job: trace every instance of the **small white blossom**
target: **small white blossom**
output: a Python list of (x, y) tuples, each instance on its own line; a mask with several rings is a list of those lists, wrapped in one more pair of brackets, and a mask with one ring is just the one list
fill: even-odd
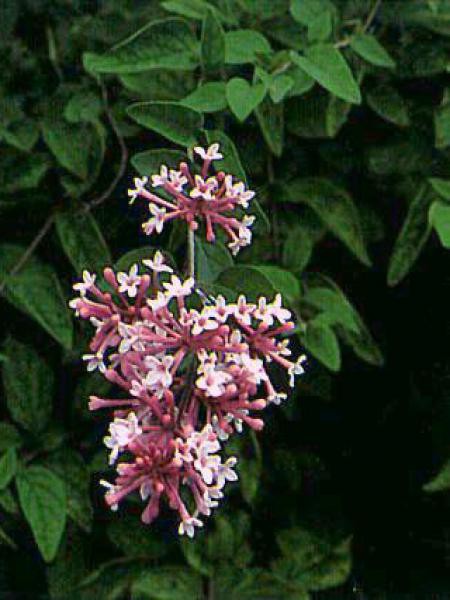
[(209, 396), (214, 398), (220, 396), (224, 393), (226, 384), (230, 382), (232, 378), (230, 374), (226, 372), (216, 368), (214, 364), (210, 362), (206, 362), (199, 366), (198, 372), (202, 375), (196, 380), (196, 386), (203, 391)]
[(200, 334), (204, 331), (209, 331), (217, 329), (218, 323), (215, 319), (210, 317), (216, 316), (210, 311), (211, 310), (207, 308), (201, 311), (200, 313), (192, 309), (191, 313), (193, 318), (193, 325), (191, 331), (192, 335), (196, 336)]
[(244, 295), (240, 295), (236, 304), (231, 305), (234, 315), (237, 319), (247, 325), (251, 325), (251, 316), (255, 308), (255, 304), (247, 304), (247, 301)]
[(158, 291), (157, 294), (156, 298), (152, 299), (147, 299), (147, 303), (150, 308), (155, 312), (167, 306), (167, 304), (170, 299), (167, 295), (160, 291)]
[(126, 419), (117, 418), (110, 424), (109, 429), (110, 435), (104, 437), (104, 443), (111, 451), (109, 460), (109, 464), (113, 464), (116, 460), (120, 452), (126, 448), (130, 442), (134, 440), (137, 436), (141, 435), (142, 431), (135, 413), (131, 412)]
[(181, 536), (186, 534), (189, 538), (193, 538), (195, 531), (195, 527), (203, 527), (203, 522), (198, 519), (194, 517), (188, 517), (181, 521), (179, 526), (178, 531)]
[(131, 267), (128, 274), (124, 272), (117, 273), (117, 280), (120, 285), (119, 286), (118, 291), (121, 293), (127, 293), (130, 298), (136, 297), (138, 291), (138, 287), (141, 282), (141, 278), (138, 274), (138, 265), (134, 263)]
[(276, 318), (282, 323), (284, 323), (290, 320), (292, 315), (290, 311), (281, 306), (282, 301), (281, 294), (277, 293), (274, 300), (269, 306), (271, 314)]
[(288, 371), (289, 378), (289, 383), (290, 387), (294, 387), (295, 383), (295, 376), (301, 375), (305, 372), (303, 364), (307, 359), (306, 355), (301, 355), (296, 362), (292, 364)]
[(223, 155), (219, 151), (220, 145), (217, 143), (213, 143), (215, 144), (210, 145), (206, 151), (204, 148), (198, 146), (194, 148), (194, 152), (200, 156), (204, 160), (219, 160), (223, 158)]
[(153, 187), (157, 187), (162, 186), (168, 181), (168, 169), (166, 165), (161, 165), (159, 174), (155, 174), (151, 176), (152, 184)]
[(165, 260), (163, 254), (158, 250), (154, 255), (153, 259), (147, 259), (142, 261), (144, 265), (151, 269), (155, 272), (164, 272), (173, 273), (173, 269), (169, 266), (165, 264)]
[(130, 204), (134, 202), (138, 196), (140, 196), (145, 189), (145, 187), (148, 181), (148, 177), (139, 178), (135, 177), (137, 178), (134, 178), (134, 182), (135, 188), (133, 189), (129, 189), (128, 191), (128, 195), (131, 199)]
[(155, 230), (159, 235), (162, 231), (164, 226), (164, 222), (166, 213), (166, 209), (158, 207), (155, 203), (149, 203), (149, 211), (154, 216), (147, 221), (148, 222), (143, 223), (142, 228), (146, 235), (151, 235)]
[(174, 359), (171, 355), (167, 355), (159, 359), (154, 356), (147, 356), (144, 360), (145, 366), (148, 370), (148, 371), (145, 377), (145, 384), (148, 389), (158, 394), (161, 394), (165, 388), (169, 388), (173, 381), (173, 378), (170, 369), (172, 367)]
[(106, 371), (106, 367), (104, 363), (104, 358), (103, 353), (99, 351), (95, 354), (86, 354), (82, 356), (82, 360), (87, 361), (87, 371), (92, 372), (98, 369), (102, 373)]
[(184, 186), (188, 181), (187, 176), (183, 175), (181, 171), (174, 170), (170, 170), (169, 179), (169, 181), (172, 187), (177, 191), (182, 191)]
[(237, 457), (229, 457), (225, 463), (220, 464), (216, 476), (216, 486), (221, 490), (225, 485), (226, 481), (238, 481), (238, 476), (233, 469), (237, 462)]
[(82, 274), (83, 280), (84, 281), (76, 283), (73, 287), (74, 290), (79, 292), (81, 296), (85, 296), (87, 291), (89, 291), (95, 284), (96, 278), (96, 274), (91, 274), (88, 270), (84, 270)]
[(188, 295), (192, 292), (195, 282), (193, 278), (189, 278), (182, 282), (176, 275), (172, 275), (170, 283), (163, 283), (163, 286), (166, 290), (166, 295), (170, 297), (183, 297)]
[(285, 400), (287, 399), (287, 394), (283, 392), (278, 392), (274, 390), (274, 393), (267, 398), (268, 403), (272, 403), (278, 406), (279, 405)]

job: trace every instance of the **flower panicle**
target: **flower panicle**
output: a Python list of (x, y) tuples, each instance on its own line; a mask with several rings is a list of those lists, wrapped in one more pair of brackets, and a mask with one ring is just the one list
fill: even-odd
[[(233, 176), (222, 171), (211, 173), (211, 167), (214, 162), (223, 159), (218, 142), (205, 149), (199, 146), (194, 147), (194, 152), (203, 162), (199, 173), (195, 173), (186, 162), (181, 162), (177, 169), (171, 169), (165, 165), (160, 166), (160, 173), (134, 179), (134, 188), (127, 190), (131, 203), (138, 198), (148, 202), (150, 218), (141, 225), (146, 235), (160, 234), (167, 222), (177, 219), (184, 220), (193, 231), (197, 230), (200, 224), (204, 224), (207, 242), (215, 242), (217, 229), (221, 229), (227, 235), (230, 251), (235, 255), (244, 247), (250, 244), (252, 239), (251, 228), (255, 220), (255, 216), (245, 214), (240, 220), (237, 216), (237, 209), (247, 210), (255, 195), (254, 191), (247, 189), (244, 183), (236, 180)], [(154, 193), (159, 190), (161, 194)]]
[[(97, 284), (97, 277), (86, 271), (74, 288), (78, 295), (69, 303), (77, 316), (90, 322), (94, 330), (88, 353), (83, 356), (89, 371), (98, 371), (121, 391), (112, 398), (90, 397), (90, 410), (109, 409), (113, 417), (104, 442), (110, 453), (109, 460), (112, 466), (121, 458), (126, 460), (117, 464), (117, 477), (113, 483), (104, 481), (106, 503), (115, 511), (125, 496), (137, 491), (145, 505), (141, 519), (149, 524), (158, 516), (162, 500), (179, 515), (179, 534), (191, 537), (203, 523), (200, 517), (209, 515), (222, 499), (226, 483), (237, 480), (235, 456), (223, 461), (219, 453), (226, 439), (248, 427), (259, 432), (265, 425), (261, 414), (269, 404), (278, 404), (287, 397), (286, 393), (276, 389), (272, 381), (272, 372), (277, 369), (285, 373), (287, 385), (294, 386), (295, 377), (302, 374), (305, 356), (292, 360), (288, 334), (294, 327), (290, 311), (284, 307), (279, 294), (270, 302), (263, 297), (253, 304), (242, 295), (234, 302), (228, 302), (222, 295), (206, 305), (198, 294), (192, 278), (180, 279), (166, 262), (162, 253), (157, 251), (152, 258), (131, 266), (128, 272), (116, 272), (109, 267), (104, 270), (102, 283)], [(210, 147), (202, 157), (205, 162), (217, 159), (218, 148)]]

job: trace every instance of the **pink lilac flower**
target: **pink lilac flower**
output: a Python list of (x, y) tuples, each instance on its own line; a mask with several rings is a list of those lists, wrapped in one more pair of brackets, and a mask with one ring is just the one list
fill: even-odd
[(217, 143), (207, 148), (195, 147), (194, 152), (204, 161), (198, 173), (193, 172), (185, 162), (180, 163), (178, 170), (169, 170), (167, 166), (162, 165), (159, 173), (151, 176), (151, 186), (156, 189), (160, 188), (165, 195), (161, 197), (147, 189), (148, 178), (134, 178), (135, 187), (127, 192), (132, 201), (139, 197), (148, 203), (151, 218), (142, 225), (145, 234), (161, 233), (166, 223), (174, 219), (183, 219), (192, 230), (196, 230), (201, 222), (205, 227), (207, 241), (214, 242), (218, 228), (224, 231), (229, 240), (229, 247), (233, 254), (237, 254), (241, 248), (251, 243), (252, 235), (251, 228), (256, 217), (246, 215), (240, 220), (236, 217), (237, 208), (247, 209), (255, 194), (252, 190), (246, 189), (243, 182), (234, 180), (233, 176), (220, 171), (215, 174), (209, 173), (212, 163), (223, 158)]
[[(69, 303), (76, 315), (92, 324), (93, 334), (88, 353), (83, 356), (89, 370), (97, 369), (121, 392), (110, 398), (90, 397), (90, 410), (110, 409), (113, 418), (104, 441), (110, 452), (110, 464), (122, 459), (116, 466), (115, 482), (101, 481), (106, 488), (105, 501), (115, 511), (125, 497), (137, 493), (144, 504), (141, 520), (150, 524), (158, 515), (163, 502), (179, 515), (179, 535), (193, 536), (196, 529), (203, 526), (202, 516), (209, 516), (222, 499), (226, 483), (237, 480), (235, 456), (223, 461), (220, 455), (223, 442), (246, 426), (257, 431), (263, 428), (262, 412), (269, 403), (278, 404), (287, 396), (272, 384), (273, 370), (279, 369), (286, 374), (287, 383), (293, 387), (295, 378), (303, 372), (305, 355), (291, 361), (288, 335), (294, 327), (289, 310), (282, 306), (280, 294), (271, 302), (264, 297), (251, 304), (242, 294), (235, 303), (229, 303), (221, 296), (199, 309), (198, 296), (193, 278), (182, 279), (165, 264), (163, 255), (158, 251), (152, 258), (131, 266), (128, 273), (105, 269), (102, 277), (110, 288), (96, 286), (96, 277), (85, 271), (82, 283), (73, 286), (79, 295)], [(206, 161), (214, 160), (218, 153), (218, 147), (205, 151)], [(169, 281), (160, 282), (162, 272), (170, 275)], [(162, 169), (160, 178), (172, 177)], [(195, 296), (197, 309), (191, 308)]]

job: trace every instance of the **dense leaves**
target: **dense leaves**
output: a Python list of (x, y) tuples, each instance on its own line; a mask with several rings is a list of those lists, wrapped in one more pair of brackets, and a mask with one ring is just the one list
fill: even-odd
[[(0, 308), (1, 312), (0, 523), (0, 596), (103, 599), (323, 599), (410, 594), (446, 596), (449, 586), (445, 555), (448, 544), (449, 437), (448, 392), (448, 267), (445, 253), (450, 247), (450, 166), (449, 9), (447, 0), (413, 0), (403, 3), (375, 0), (161, 0), (82, 2), (0, 2), (0, 73)], [(255, 216), (252, 245), (233, 258), (220, 235), (213, 246), (200, 228), (195, 235), (195, 272), (205, 298), (220, 294), (231, 300), (244, 293), (251, 302), (280, 293), (295, 322), (292, 344), (307, 355), (307, 372), (278, 413), (268, 406), (267, 436), (242, 434), (231, 447), (240, 479), (194, 541), (179, 543), (164, 512), (160, 526), (149, 529), (140, 523), (133, 501), (118, 514), (106, 512), (98, 481), (111, 476), (99, 446), (108, 426), (102, 417), (87, 421), (89, 395), (109, 391), (108, 383), (85, 380), (79, 356), (88, 352), (85, 329), (74, 325), (68, 305), (72, 285), (85, 269), (96, 273), (100, 288), (105, 265), (124, 270), (160, 250), (179, 276), (187, 271), (186, 228), (175, 221), (159, 236), (145, 237), (139, 225), (148, 213), (148, 203), (127, 203), (133, 177), (151, 177), (164, 164), (173, 169), (193, 154), (193, 147), (219, 143), (223, 158), (213, 165), (256, 190), (247, 213)], [(280, 391), (289, 389), (284, 377), (275, 375)]]

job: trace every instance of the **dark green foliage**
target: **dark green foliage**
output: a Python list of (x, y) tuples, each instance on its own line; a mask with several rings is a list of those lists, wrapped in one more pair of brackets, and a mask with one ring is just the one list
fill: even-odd
[[(450, 480), (448, 335), (450, 219), (450, 8), (447, 0), (107, 0), (101, 2), (0, 0), (0, 309), (1, 313), (0, 498), (0, 598), (215, 600), (310, 600), (383, 597), (448, 597), (448, 495)], [(134, 176), (152, 175), (163, 162), (172, 168), (192, 154), (193, 145), (219, 143), (224, 157), (216, 166), (246, 182), (257, 193), (249, 211), (256, 216), (253, 245), (233, 259), (222, 240), (208, 245), (202, 230), (195, 236), (196, 275), (205, 292), (233, 298), (243, 292), (251, 300), (280, 293), (295, 317), (294, 344), (308, 355), (307, 372), (281, 409), (269, 411), (265, 435), (244, 433), (230, 443), (229, 452), (238, 457), (239, 485), (230, 486), (223, 504), (194, 541), (176, 539), (175, 525), (163, 511), (161, 522), (148, 529), (140, 523), (137, 505), (131, 502), (114, 515), (104, 507), (97, 480), (110, 474), (101, 444), (107, 421), (87, 413), (89, 394), (109, 394), (109, 384), (98, 377), (87, 379), (78, 359), (87, 349), (86, 329), (74, 323), (67, 305), (74, 281), (84, 269), (99, 272), (106, 265), (125, 270), (159, 248), (178, 273), (186, 268), (185, 228), (173, 223), (161, 237), (144, 238), (139, 227), (145, 206), (127, 205), (127, 190)]]

